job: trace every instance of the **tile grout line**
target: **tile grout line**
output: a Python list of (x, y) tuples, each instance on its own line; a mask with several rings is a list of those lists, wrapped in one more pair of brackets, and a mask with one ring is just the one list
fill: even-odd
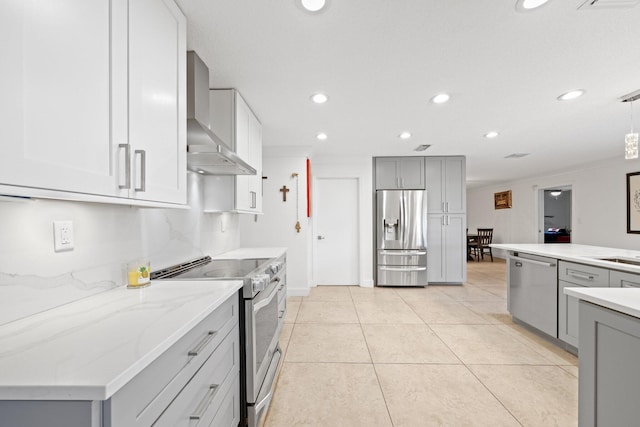
[(387, 401), (386, 397), (382, 388), (381, 382), (375, 365), (369, 344), (367, 340), (363, 325), (360, 320), (357, 310), (355, 307), (355, 301), (351, 292), (351, 289), (349, 289), (350, 294), (358, 320), (361, 332), (370, 357), (371, 363), (381, 395), (383, 399), (388, 416), (391, 423), (391, 427), (395, 426)]

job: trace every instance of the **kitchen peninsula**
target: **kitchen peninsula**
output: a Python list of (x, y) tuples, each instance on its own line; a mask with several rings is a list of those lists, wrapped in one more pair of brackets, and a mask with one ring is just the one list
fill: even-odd
[(508, 251), (508, 309), (516, 321), (524, 323), (543, 333), (557, 344), (572, 352), (577, 353), (579, 347), (578, 322), (578, 300), (575, 296), (566, 294), (563, 289), (572, 287), (593, 288), (616, 288), (640, 286), (640, 251), (574, 244), (492, 244), (493, 248)]
[[(569, 350), (576, 352), (580, 348), (579, 371), (579, 425), (584, 426), (607, 425), (634, 425), (640, 416), (640, 411), (637, 406), (637, 397), (640, 392), (640, 374), (636, 367), (640, 352), (640, 289), (633, 289), (640, 286), (640, 251), (570, 244), (493, 244), (494, 248), (506, 250), (508, 254), (508, 308), (513, 317), (545, 333)], [(555, 300), (557, 319), (543, 318), (552, 314)]]

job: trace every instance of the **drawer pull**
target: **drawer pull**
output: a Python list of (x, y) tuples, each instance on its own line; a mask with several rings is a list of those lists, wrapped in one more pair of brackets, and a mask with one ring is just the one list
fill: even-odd
[(206, 395), (196, 408), (194, 414), (190, 415), (190, 420), (199, 420), (205, 415), (206, 411), (211, 404), (214, 398), (219, 387), (216, 383), (209, 386), (208, 391)]
[(209, 342), (217, 335), (217, 331), (208, 331), (207, 335), (206, 335), (194, 349), (188, 352), (188, 356), (198, 356), (198, 355)]
[(279, 314), (278, 318), (281, 319), (285, 316), (286, 310), (281, 310), (279, 313)]
[(579, 279), (588, 280), (594, 280), (595, 277), (592, 275), (583, 274), (571, 271), (570, 272), (569, 270), (568, 275)]

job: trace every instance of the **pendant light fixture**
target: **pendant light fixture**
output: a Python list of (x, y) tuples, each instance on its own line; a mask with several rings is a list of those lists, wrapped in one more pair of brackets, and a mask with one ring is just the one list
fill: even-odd
[(638, 146), (639, 134), (634, 132), (633, 123), (633, 101), (630, 102), (630, 111), (631, 129), (630, 133), (625, 135), (625, 159), (637, 159), (639, 154), (638, 150)]

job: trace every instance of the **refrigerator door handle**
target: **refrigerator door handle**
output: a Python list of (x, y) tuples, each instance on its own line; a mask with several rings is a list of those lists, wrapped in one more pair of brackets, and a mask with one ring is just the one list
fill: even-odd
[(419, 255), (425, 255), (428, 253), (425, 251), (399, 251), (395, 250), (397, 251), (380, 251), (379, 254), (382, 255), (401, 256), (405, 256), (410, 255), (408, 256)]
[(418, 271), (424, 271), (428, 268), (426, 267), (392, 267), (380, 266), (379, 269), (385, 271), (399, 271), (403, 272)]

